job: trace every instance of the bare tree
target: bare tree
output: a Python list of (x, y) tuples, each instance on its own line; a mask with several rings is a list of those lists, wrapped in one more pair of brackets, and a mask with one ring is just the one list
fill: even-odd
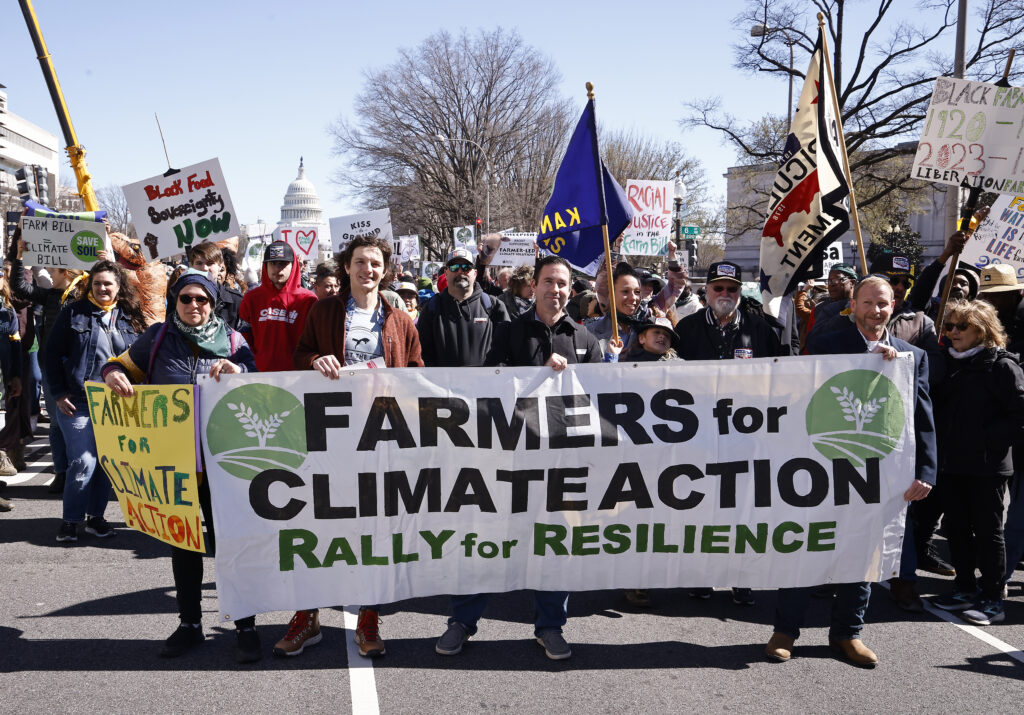
[(121, 233), (133, 238), (137, 237), (129, 208), (123, 192), (117, 184), (109, 184), (95, 191), (100, 208), (107, 211), (107, 218), (112, 231)]
[[(859, 208), (868, 209), (899, 191), (902, 198), (924, 185), (909, 178), (909, 167), (936, 76), (952, 76), (952, 50), (958, 0), (918, 0), (914, 21), (899, 19), (907, 10), (905, 2), (876, 0), (877, 12), (861, 27), (847, 21), (846, 12), (854, 0), (812, 0), (808, 3), (788, 0), (749, 0), (734, 22), (744, 35), (734, 46), (734, 66), (747, 72), (785, 78), (793, 75), (798, 90), (818, 33), (812, 8), (825, 14), (833, 68)], [(760, 199), (740, 206), (730, 201), (730, 235), (747, 231), (754, 216), (763, 222), (765, 193), (754, 177), (769, 165), (779, 165), (786, 129), (784, 120), (769, 116), (746, 124), (724, 111), (721, 98), (709, 98), (689, 103), (690, 112), (681, 124), (718, 130), (726, 143), (736, 148), (739, 164), (752, 166), (748, 193)], [(978, 81), (994, 81), (1001, 76), (1009, 50), (1024, 27), (1024, 3), (984, 0), (974, 13), (973, 34), (968, 40), (965, 76)], [(750, 28), (762, 25), (770, 29), (759, 36), (751, 36)], [(797, 53), (793, 68), (789, 64), (789, 43)], [(1010, 73), (1011, 81), (1023, 75), (1018, 68)], [(737, 209), (746, 219), (735, 224)]]
[(360, 196), (367, 208), (390, 206), (396, 233), (419, 233), (429, 255), (439, 256), (451, 242), (451, 228), (484, 217), (489, 186), (491, 229), (534, 227), (538, 221), (572, 121), (570, 105), (556, 93), (560, 77), (552, 61), (527, 44), (515, 33), (500, 29), (453, 35), (443, 31), (428, 37), (418, 48), (401, 50), (398, 61), (385, 68), (366, 72), (363, 90), (355, 100), (355, 119), (339, 118), (331, 128), (335, 154), (345, 162), (332, 179), (341, 187)]

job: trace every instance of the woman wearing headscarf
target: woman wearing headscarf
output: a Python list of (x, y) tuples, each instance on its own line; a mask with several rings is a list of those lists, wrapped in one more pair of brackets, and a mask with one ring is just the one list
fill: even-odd
[[(198, 375), (207, 374), (219, 381), (221, 375), (256, 371), (253, 355), (241, 334), (233, 329), (214, 313), (219, 288), (205, 271), (187, 269), (172, 285), (168, 293), (167, 322), (152, 325), (130, 348), (111, 359), (103, 370), (103, 381), (118, 395), (129, 398), (134, 392), (132, 384), (194, 384)], [(204, 640), (201, 622), (202, 610), (203, 554), (171, 546), (171, 558), (180, 622), (178, 627), (164, 643), (160, 655), (168, 658), (181, 656)], [(255, 616), (235, 621), (236, 631), (235, 659), (241, 663), (255, 662), (262, 658), (259, 639), (255, 629)], [(215, 541), (209, 486), (200, 473), (199, 500), (208, 532), (209, 552), (213, 553)]]
[(96, 443), (87, 405), (84, 382), (101, 379), (101, 372), (108, 359), (130, 347), (145, 328), (143, 316), (123, 270), (111, 261), (99, 260), (88, 273), (86, 297), (67, 305), (57, 316), (47, 340), (45, 356), (46, 381), (55, 402), (57, 421), (66, 446), (67, 460), (67, 479), (63, 494), (63, 515), (57, 536), (59, 542), (77, 542), (79, 524), (84, 522), (86, 533), (102, 538), (112, 536), (114, 532), (103, 516), (111, 491), (110, 483), (102, 469), (97, 469)]

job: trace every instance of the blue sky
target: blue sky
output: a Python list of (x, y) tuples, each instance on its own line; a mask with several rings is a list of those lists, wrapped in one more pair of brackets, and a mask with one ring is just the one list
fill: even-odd
[[(586, 80), (595, 82), (600, 122), (606, 127), (632, 129), (659, 139), (676, 140), (705, 163), (713, 193), (725, 195), (724, 171), (736, 159), (713, 132), (680, 129), (687, 99), (722, 94), (725, 111), (747, 119), (785, 110), (785, 81), (747, 75), (733, 68), (731, 44), (750, 29), (732, 27), (732, 19), (742, 6), (740, 0), (652, 2), (565, 1), (467, 2), (315, 2), (308, 0), (231, 2), (180, 0), (168, 5), (110, 0), (88, 3), (36, 0), (35, 7), (96, 185), (131, 183), (162, 172), (166, 165), (153, 114), (159, 113), (172, 163), (180, 167), (218, 155), (241, 223), (277, 220), (286, 185), (294, 178), (299, 156), (305, 155), (307, 175), (318, 188), (327, 218), (353, 212), (358, 204), (328, 180), (339, 161), (331, 156), (327, 125), (340, 116), (351, 116), (353, 100), (362, 86), (364, 68), (390, 65), (401, 47), (414, 47), (433, 31), (502, 27), (516, 29), (526, 42), (553, 58), (563, 75), (563, 93), (584, 103)], [(7, 86), (9, 109), (59, 135), (59, 127), (17, 2), (0, 5), (1, 83)]]

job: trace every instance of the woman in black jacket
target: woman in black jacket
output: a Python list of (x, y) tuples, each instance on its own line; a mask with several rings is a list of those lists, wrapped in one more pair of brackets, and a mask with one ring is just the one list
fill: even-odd
[[(934, 401), (939, 459), (939, 483), (945, 497), (945, 527), (956, 575), (954, 593), (933, 600), (935, 606), (952, 611), (963, 611), (962, 618), (981, 626), (1005, 620), (1002, 597), (1005, 582), (1006, 558), (1003, 530), (1004, 498), (1013, 467), (1010, 449), (1024, 431), (1024, 377), (1016, 355), (1005, 351), (1006, 337), (993, 307), (981, 300), (950, 303), (941, 329), (948, 340), (945, 378), (937, 387)], [(981, 578), (974, 577), (977, 567)]]

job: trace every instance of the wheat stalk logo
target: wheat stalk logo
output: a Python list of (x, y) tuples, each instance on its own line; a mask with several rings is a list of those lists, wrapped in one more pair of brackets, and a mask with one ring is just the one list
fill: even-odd
[(840, 405), (847, 421), (855, 423), (855, 430), (859, 432), (864, 430), (865, 425), (869, 424), (888, 398), (881, 397), (864, 402), (846, 387), (840, 389), (833, 386), (830, 390), (836, 394), (836, 399)]
[(235, 416), (244, 427), (246, 436), (256, 438), (260, 447), (266, 447), (267, 441), (273, 437), (283, 422), (283, 418), (288, 416), (291, 412), (290, 410), (272, 414), (265, 420), (259, 418), (252, 409), (239, 401), (238, 405), (227, 403), (228, 408), (235, 412)]

